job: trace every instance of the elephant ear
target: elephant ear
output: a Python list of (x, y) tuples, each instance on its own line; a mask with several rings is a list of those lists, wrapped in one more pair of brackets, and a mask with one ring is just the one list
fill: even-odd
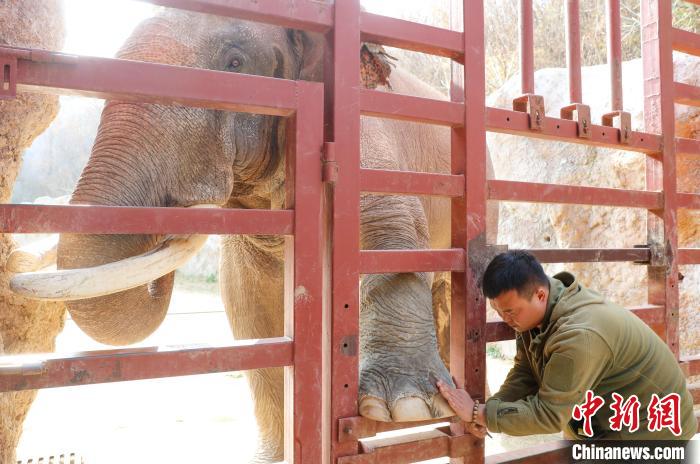
[(292, 52), (297, 62), (297, 74), (294, 79), (319, 82), (323, 80), (323, 67), (324, 37), (320, 34), (302, 32), (302, 31), (291, 29), (288, 32), (288, 37)]
[(384, 85), (391, 89), (389, 78), (396, 59), (387, 53), (385, 49), (379, 45), (368, 43), (363, 43), (361, 50), (361, 78), (363, 86), (370, 89), (373, 89), (380, 85)]
[[(288, 34), (291, 50), (297, 62), (295, 79), (319, 82), (323, 80), (323, 57), (325, 41), (321, 34), (310, 33), (289, 29)], [(383, 46), (367, 43), (363, 43), (360, 51), (361, 65), (361, 80), (364, 87), (371, 89), (384, 85), (391, 88), (389, 78), (396, 59), (387, 53)]]

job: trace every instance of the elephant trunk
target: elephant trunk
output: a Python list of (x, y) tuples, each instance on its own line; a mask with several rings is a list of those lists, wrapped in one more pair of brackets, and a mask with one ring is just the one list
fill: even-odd
[[(67, 308), (76, 324), (86, 333), (99, 342), (112, 345), (124, 345), (141, 341), (159, 327), (167, 312), (174, 282), (174, 271), (151, 282), (125, 291), (99, 297), (67, 302)], [(143, 253), (153, 248), (157, 242), (157, 238), (153, 236), (143, 236), (62, 234), (59, 241), (57, 264), (59, 269), (87, 268), (120, 260)]]
[[(108, 102), (103, 113), (101, 125), (88, 163), (72, 196), (71, 204), (117, 206), (167, 206), (158, 199), (162, 196), (160, 185), (154, 181), (149, 160), (153, 154), (153, 147), (147, 146), (136, 128), (145, 126), (147, 122), (139, 106)], [(161, 323), (167, 312), (174, 282), (174, 273), (171, 272), (147, 284), (109, 295), (67, 302), (67, 307), (73, 319), (84, 332), (99, 342), (112, 345), (124, 345), (140, 341), (152, 333)], [(57, 269), (77, 269), (88, 268), (118, 261), (152, 250), (163, 237), (148, 235), (109, 235), (61, 234), (57, 250)]]

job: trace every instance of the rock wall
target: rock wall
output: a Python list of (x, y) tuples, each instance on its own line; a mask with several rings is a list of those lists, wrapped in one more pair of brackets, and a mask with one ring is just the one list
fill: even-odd
[[(64, 309), (62, 305), (34, 302), (11, 294), (8, 289), (8, 276), (4, 269), (4, 262), (15, 245), (10, 236), (0, 234), (0, 354), (53, 351), (56, 335), (63, 326)], [(22, 151), (53, 121), (58, 109), (57, 97), (35, 94), (20, 94), (15, 100), (0, 100), (0, 202), (9, 202), (14, 182), (20, 167)], [(0, 4), (0, 45), (6, 45), (61, 50), (64, 34), (60, 2), (56, 0), (3, 0)], [(14, 463), (15, 448), (21, 433), (23, 420), (35, 395), (32, 391), (0, 394), (0, 463)]]
[[(645, 155), (629, 152), (490, 133), (487, 138), (497, 179), (641, 190), (645, 189)], [(514, 248), (577, 248), (594, 247), (623, 248), (646, 243), (646, 211), (641, 209), (516, 203), (501, 203), (498, 242)], [(603, 292), (613, 300), (627, 306), (646, 304), (646, 267), (631, 264), (599, 263), (593, 264), (550, 265), (546, 269), (551, 274), (565, 267), (576, 274), (587, 285)], [(681, 348), (685, 354), (700, 352), (700, 269), (696, 266), (688, 266), (681, 270), (686, 277), (681, 284)], [(593, 122), (598, 121), (610, 107), (608, 66), (594, 66), (582, 69), (583, 100), (591, 106)], [(544, 96), (548, 116), (559, 117), (559, 109), (568, 103), (567, 69), (543, 69), (535, 75), (536, 93)], [(632, 114), (633, 130), (643, 130), (643, 88), (641, 59), (623, 63), (624, 108)], [(700, 191), (700, 160), (683, 157), (678, 158), (678, 189), (696, 193)], [(681, 247), (700, 246), (700, 218), (697, 213), (680, 210), (679, 215), (679, 236)], [(682, 137), (698, 137), (700, 130), (700, 111), (677, 106), (677, 134)], [(675, 56), (676, 80), (695, 85), (700, 84), (700, 61), (686, 55)], [(515, 77), (488, 98), (488, 105), (509, 108), (512, 99), (519, 94), (519, 77)]]

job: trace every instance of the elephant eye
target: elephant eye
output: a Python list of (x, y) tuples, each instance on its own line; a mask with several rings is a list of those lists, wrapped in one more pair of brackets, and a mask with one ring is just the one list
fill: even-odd
[(241, 67), (243, 63), (243, 61), (241, 57), (235, 56), (230, 60), (228, 65), (227, 68), (229, 71), (238, 71)]

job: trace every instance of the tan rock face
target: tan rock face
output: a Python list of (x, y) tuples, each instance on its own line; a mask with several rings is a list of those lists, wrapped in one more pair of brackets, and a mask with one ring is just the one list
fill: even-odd
[[(8, 289), (9, 276), (4, 271), (3, 263), (15, 244), (9, 235), (0, 235), (0, 354), (53, 351), (55, 336), (63, 326), (64, 310), (63, 305), (39, 303), (14, 296)], [(58, 97), (34, 94), (20, 94), (15, 100), (0, 100), (0, 203), (9, 201), (12, 188), (21, 164), (21, 154), (52, 121), (58, 110)], [(61, 50), (64, 34), (60, 2), (56, 0), (4, 0), (0, 6), (0, 45), (6, 45)], [(14, 452), (22, 429), (22, 423), (35, 396), (35, 392), (17, 392), (9, 394), (0, 394), (0, 462), (9, 463), (15, 460)]]
[[(497, 179), (629, 189), (645, 189), (645, 156), (629, 152), (591, 147), (583, 145), (551, 142), (499, 134), (488, 134), (488, 140)], [(511, 248), (542, 248), (629, 247), (646, 243), (646, 214), (645, 210), (586, 206), (501, 203), (498, 243), (508, 243)], [(606, 294), (609, 298), (628, 307), (647, 303), (646, 268), (632, 264), (598, 263), (599, 264), (546, 265), (548, 273), (553, 273), (565, 268), (575, 273), (585, 284)], [(700, 269), (696, 266), (687, 266), (682, 271), (686, 277), (681, 286), (681, 346), (684, 353), (700, 353)], [(608, 68), (603, 66), (583, 68), (584, 102), (591, 106), (593, 121), (599, 123), (601, 115), (610, 108)], [(536, 93), (544, 96), (548, 115), (558, 117), (559, 109), (568, 104), (567, 71), (563, 69), (547, 69), (536, 72)], [(643, 130), (643, 96), (641, 59), (623, 64), (624, 96), (625, 110), (631, 112), (634, 130)], [(690, 192), (700, 192), (700, 160), (678, 157), (678, 190)], [(700, 246), (700, 215), (681, 210), (678, 217), (680, 245), (684, 247)], [(677, 136), (697, 138), (700, 131), (700, 112), (681, 107), (677, 112)], [(677, 80), (696, 85), (700, 82), (700, 62), (684, 55), (677, 55), (675, 62)], [(519, 79), (513, 79), (489, 98), (489, 106), (510, 108), (511, 99), (519, 94)]]

